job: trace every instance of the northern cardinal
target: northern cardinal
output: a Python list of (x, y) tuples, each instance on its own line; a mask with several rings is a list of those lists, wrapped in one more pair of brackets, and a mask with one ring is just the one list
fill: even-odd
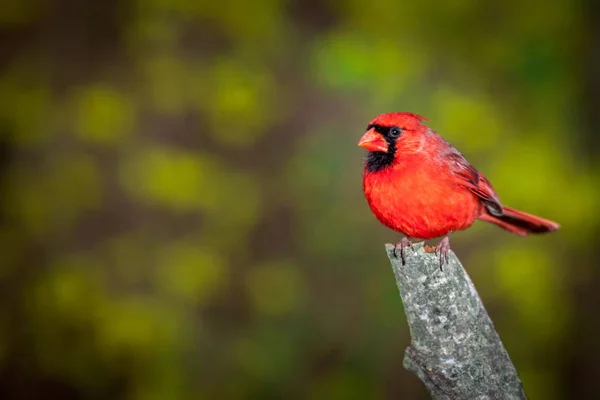
[(439, 255), (440, 267), (447, 260), (450, 247), (448, 234), (470, 227), (476, 219), (492, 223), (512, 233), (523, 236), (550, 232), (560, 229), (558, 223), (503, 206), (490, 182), (467, 161), (461, 152), (435, 132), (421, 122), (428, 120), (416, 114), (405, 112), (380, 114), (370, 122), (358, 144), (369, 151), (364, 167), (363, 188), (366, 199), (372, 211), (379, 221), (388, 227), (405, 235), (395, 248), (400, 249), (401, 261), (405, 264), (405, 249), (412, 245), (410, 239), (429, 239), (445, 236), (434, 249)]

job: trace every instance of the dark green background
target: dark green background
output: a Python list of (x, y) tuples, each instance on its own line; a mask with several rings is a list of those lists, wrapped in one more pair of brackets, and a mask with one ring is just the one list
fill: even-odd
[(532, 400), (599, 398), (600, 273), (598, 269), (599, 199), (600, 37), (598, 4), (564, 0), (450, 1), (348, 1), (136, 0), (3, 0), (0, 13), (0, 390), (1, 398), (122, 399), (427, 399), (422, 384), (402, 367), (403, 352), (409, 340), (405, 318), (383, 244), (400, 240), (400, 235), (381, 226), (371, 214), (361, 192), (362, 149), (355, 146), (370, 119), (383, 111), (412, 111), (429, 117), (429, 125), (453, 143), (492, 181), (504, 203), (560, 222), (562, 230), (549, 236), (520, 238), (482, 222), (452, 237), (453, 247), (471, 274)]

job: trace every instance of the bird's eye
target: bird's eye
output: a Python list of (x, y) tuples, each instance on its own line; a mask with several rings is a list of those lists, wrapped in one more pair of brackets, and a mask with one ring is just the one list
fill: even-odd
[(395, 138), (399, 137), (402, 131), (401, 128), (397, 127), (393, 126), (395, 127), (390, 128), (389, 133), (390, 137)]

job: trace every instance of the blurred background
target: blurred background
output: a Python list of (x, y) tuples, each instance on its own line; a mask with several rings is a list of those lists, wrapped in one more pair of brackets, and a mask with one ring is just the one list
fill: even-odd
[(562, 230), (549, 236), (518, 238), (483, 222), (453, 237), (452, 245), (472, 277), (532, 399), (600, 399), (599, 242), (600, 154), (600, 3), (592, 1), (507, 0), (503, 2), (262, 0), (253, 3), (240, 0), (105, 0), (3, 0), (0, 21), (0, 395), (2, 399), (428, 399), (420, 381), (401, 366), (409, 337), (405, 316), (383, 245), (402, 236), (381, 226), (371, 214), (361, 192), (362, 150), (356, 145), (370, 119), (385, 111), (412, 111), (429, 117), (429, 125), (452, 142), (492, 181), (504, 203), (560, 222)]

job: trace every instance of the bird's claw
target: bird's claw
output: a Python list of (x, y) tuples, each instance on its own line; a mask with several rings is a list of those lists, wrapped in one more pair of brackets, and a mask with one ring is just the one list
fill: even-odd
[(412, 243), (408, 238), (404, 237), (401, 241), (394, 246), (394, 254), (398, 259), (398, 250), (400, 250), (400, 257), (402, 262), (402, 266), (406, 264), (406, 258), (405, 249), (409, 246), (412, 250)]
[(444, 263), (448, 264), (449, 258), (448, 254), (450, 250), (449, 236), (445, 236), (438, 244), (435, 248), (436, 254), (439, 254), (440, 266), (440, 270), (444, 271), (443, 270), (443, 267)]

